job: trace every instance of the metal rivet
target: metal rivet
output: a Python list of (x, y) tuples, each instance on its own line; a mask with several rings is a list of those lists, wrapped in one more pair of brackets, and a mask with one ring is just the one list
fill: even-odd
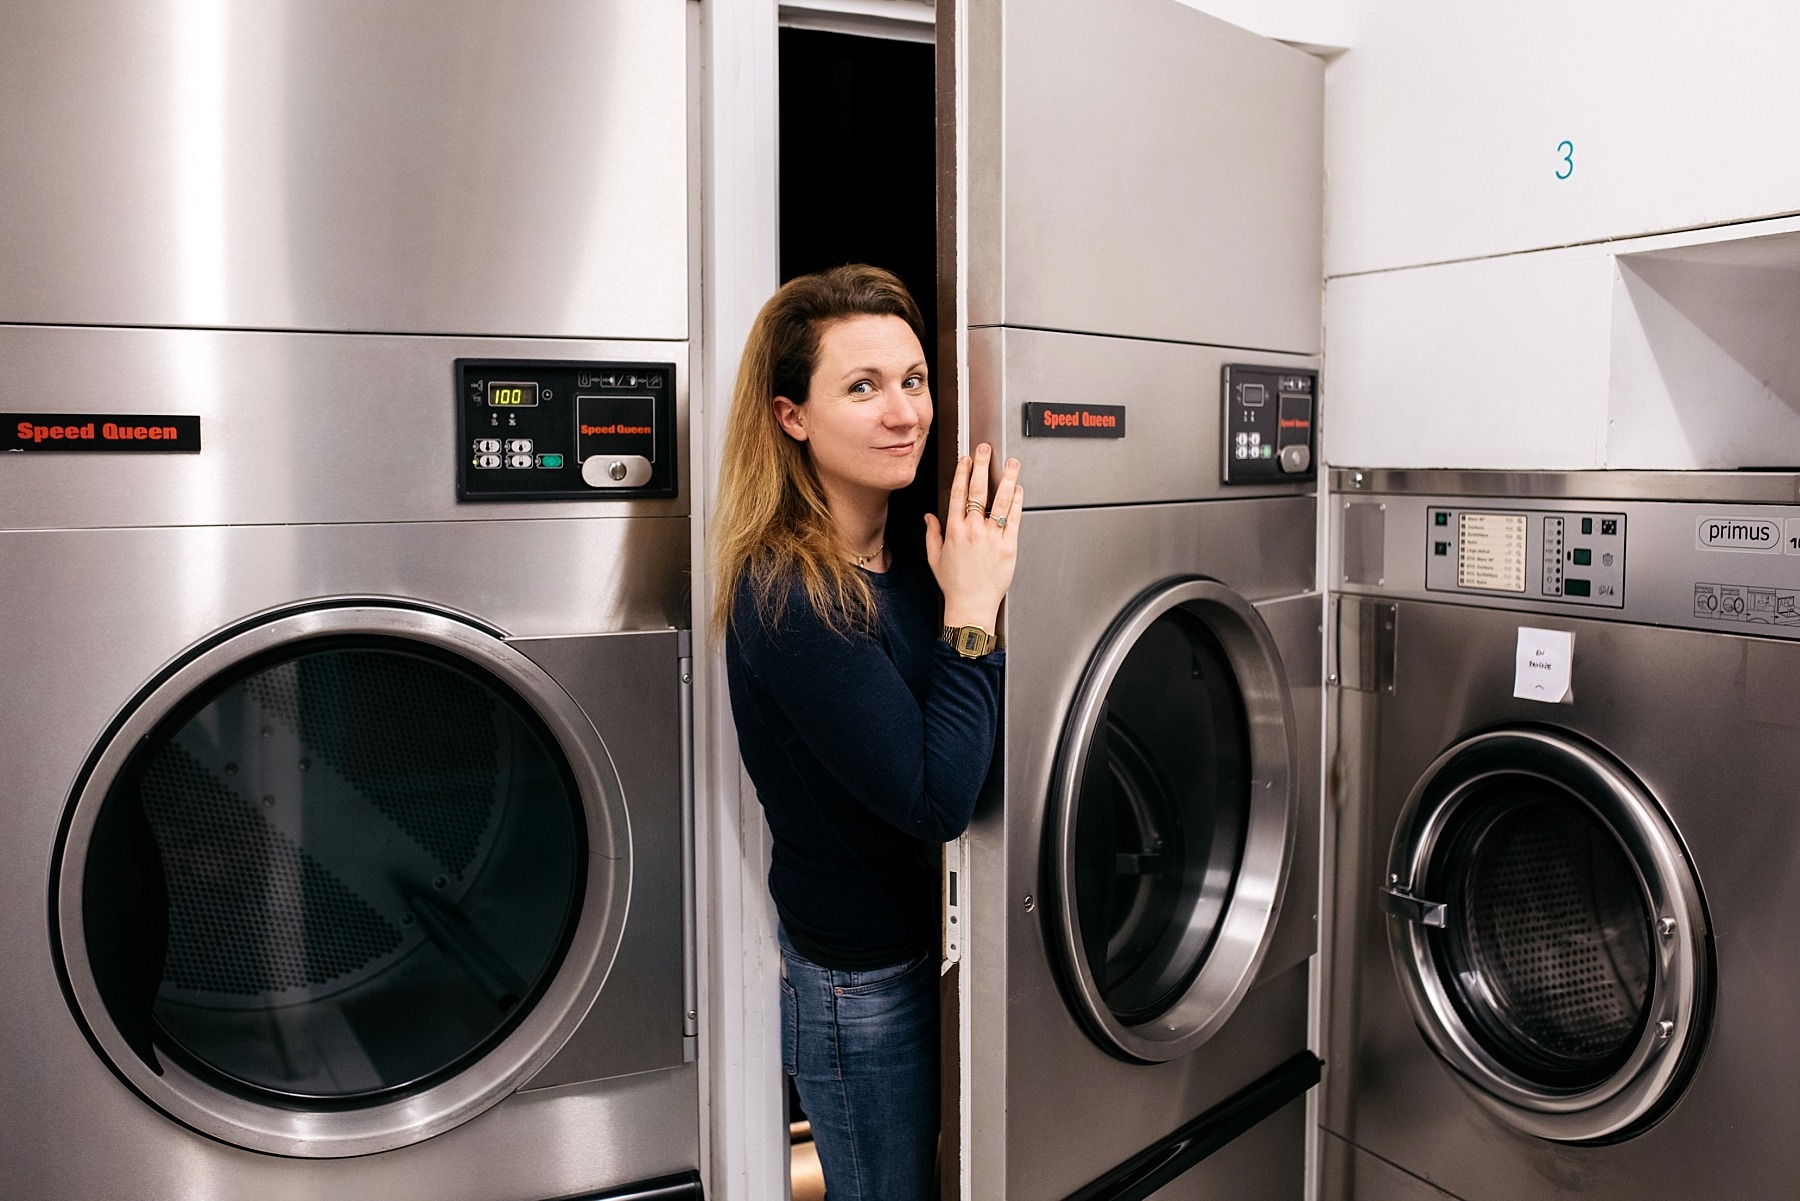
[(1664, 1018), (1657, 1023), (1658, 1043), (1666, 1043), (1671, 1039), (1675, 1025), (1673, 1021)]
[(432, 884), (435, 889), (441, 890), (446, 888), (449, 882), (447, 876), (440, 874), (433, 878)]
[(273, 807), (276, 803), (276, 797), (271, 794), (262, 796), (262, 803), (264, 807)]
[(238, 765), (234, 762), (227, 762), (224, 766), (224, 771), (227, 776), (235, 776), (238, 771)]
[(1677, 928), (1677, 924), (1674, 918), (1665, 916), (1658, 920), (1658, 930), (1662, 937), (1667, 938), (1673, 937)]
[(1032, 912), (1035, 908), (1035, 900), (1032, 895), (1028, 894), (1024, 898), (1024, 907), (1027, 912)]
[(834, 993), (840, 996), (844, 995), (845, 991), (843, 987), (834, 987)]

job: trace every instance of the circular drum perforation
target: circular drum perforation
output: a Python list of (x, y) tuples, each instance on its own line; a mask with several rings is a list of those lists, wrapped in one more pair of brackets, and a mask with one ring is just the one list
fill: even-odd
[[(1427, 1040), (1487, 1108), (1526, 1132), (1561, 1141), (1615, 1140), (1640, 1132), (1664, 1114), (1688, 1079), (1704, 1041), (1712, 978), (1710, 940), (1700, 888), (1677, 835), (1643, 787), (1600, 752), (1557, 732), (1515, 730), (1476, 735), (1441, 755), (1416, 786), (1396, 830), (1389, 868), (1401, 903), (1389, 906), (1390, 943), (1402, 989)], [(1654, 933), (1663, 921), (1672, 923), (1666, 940)]]

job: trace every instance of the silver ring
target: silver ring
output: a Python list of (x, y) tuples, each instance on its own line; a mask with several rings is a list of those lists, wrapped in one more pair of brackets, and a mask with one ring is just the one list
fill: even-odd
[(1003, 530), (1007, 524), (1008, 518), (1005, 516), (997, 516), (992, 518), (995, 522), (998, 528)]

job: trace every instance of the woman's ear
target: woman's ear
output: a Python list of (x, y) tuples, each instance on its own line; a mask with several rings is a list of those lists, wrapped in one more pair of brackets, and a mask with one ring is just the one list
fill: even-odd
[(777, 422), (783, 431), (796, 441), (805, 443), (808, 439), (803, 407), (784, 396), (775, 396), (772, 402), (773, 411)]

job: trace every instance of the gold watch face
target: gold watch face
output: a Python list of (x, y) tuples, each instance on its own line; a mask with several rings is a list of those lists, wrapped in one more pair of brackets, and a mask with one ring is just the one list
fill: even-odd
[(991, 644), (991, 636), (979, 626), (965, 626), (956, 628), (952, 633), (951, 644), (956, 651), (965, 657), (975, 658), (986, 654)]

